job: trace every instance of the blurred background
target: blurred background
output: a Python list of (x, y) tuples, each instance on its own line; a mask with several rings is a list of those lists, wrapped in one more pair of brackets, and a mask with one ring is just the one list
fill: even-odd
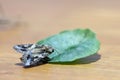
[[(8, 80), (8, 78), (11, 80), (15, 80), (17, 77), (17, 80), (34, 80), (38, 79), (45, 80), (86, 80), (99, 80), (118, 80), (120, 77), (120, 53), (120, 0), (0, 0), (0, 80)], [(22, 66), (19, 60), (21, 54), (15, 54), (18, 52), (15, 52), (12, 48), (13, 46), (17, 44), (21, 44), (34, 43), (49, 36), (53, 35), (60, 32), (60, 31), (67, 30), (75, 29), (77, 28), (81, 28), (83, 29), (88, 28), (95, 32), (97, 36), (101, 43), (101, 47), (98, 53), (99, 54), (101, 55), (101, 59), (95, 62), (89, 64), (67, 65), (60, 65), (48, 64), (37, 67), (26, 69), (22, 68)], [(90, 58), (92, 59), (96, 58), (95, 56), (94, 58)]]
[(12, 46), (16, 44), (33, 43), (34, 43), (39, 40), (43, 39), (49, 36), (57, 33), (63, 30), (67, 30), (71, 29), (80, 28), (84, 29), (85, 28), (89, 28), (98, 34), (97, 35), (97, 36), (103, 45), (119, 45), (120, 43), (120, 37), (119, 39), (120, 33), (120, 0), (0, 0), (0, 52), (7, 52), (12, 50)]

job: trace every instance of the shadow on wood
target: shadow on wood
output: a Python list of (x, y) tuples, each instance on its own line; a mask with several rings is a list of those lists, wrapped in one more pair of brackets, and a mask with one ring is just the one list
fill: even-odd
[(23, 66), (23, 64), (21, 63), (17, 63), (14, 65)]

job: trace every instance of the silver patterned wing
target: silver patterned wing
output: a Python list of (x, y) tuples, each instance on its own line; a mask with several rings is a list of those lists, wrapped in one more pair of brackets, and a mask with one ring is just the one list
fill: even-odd
[(20, 45), (16, 45), (13, 47), (17, 52), (22, 53), (22, 57), (20, 59), (23, 63), (24, 67), (29, 67), (38, 65), (43, 64), (49, 61), (50, 59), (49, 60), (48, 55), (52, 53), (53, 51), (54, 53), (54, 50), (51, 46), (45, 45), (29, 44), (22, 44)]

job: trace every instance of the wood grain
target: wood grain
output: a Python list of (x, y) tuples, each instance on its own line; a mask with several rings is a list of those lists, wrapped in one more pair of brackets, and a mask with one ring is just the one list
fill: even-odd
[[(11, 20), (18, 20), (19, 24), (18, 23), (14, 23), (9, 26), (15, 26), (8, 29), (4, 29), (0, 27), (0, 80), (54, 80), (119, 80), (120, 78), (120, 24), (120, 7), (119, 5), (120, 1), (116, 1), (116, 2), (112, 0), (108, 2), (108, 0), (104, 1), (105, 0), (98, 1), (94, 0), (88, 1), (89, 0), (83, 1), (79, 0), (79, 1), (75, 0), (74, 2), (70, 0), (52, 1), (37, 1), (39, 0), (34, 1), (20, 0), (19, 1), (13, 0), (1, 0), (1, 3), (5, 13), (4, 15)], [(96, 32), (97, 36), (101, 43), (101, 48), (98, 54), (92, 56), (85, 59), (82, 59), (82, 61), (78, 61), (73, 64), (47, 64), (27, 69), (23, 68), (19, 59), (21, 56), (21, 54), (17, 54), (12, 48), (14, 44), (32, 43), (57, 33), (63, 30), (70, 29), (74, 29), (77, 28), (89, 28)]]

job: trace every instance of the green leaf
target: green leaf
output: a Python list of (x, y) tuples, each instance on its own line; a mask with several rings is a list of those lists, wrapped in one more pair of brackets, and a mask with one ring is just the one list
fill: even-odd
[(96, 53), (98, 52), (96, 51), (98, 51), (100, 47), (100, 42), (96, 39), (95, 32), (94, 34), (91, 30), (87, 29), (84, 30), (80, 29), (76, 29), (71, 31), (68, 30), (61, 32), (60, 33), (47, 38), (47, 39), (42, 40), (37, 42), (37, 44), (42, 44), (46, 45), (45, 44), (50, 46), (54, 48), (55, 51), (51, 54), (50, 53), (49, 58), (50, 58), (52, 59), (48, 62), (71, 62), (81, 58), (84, 58)]

